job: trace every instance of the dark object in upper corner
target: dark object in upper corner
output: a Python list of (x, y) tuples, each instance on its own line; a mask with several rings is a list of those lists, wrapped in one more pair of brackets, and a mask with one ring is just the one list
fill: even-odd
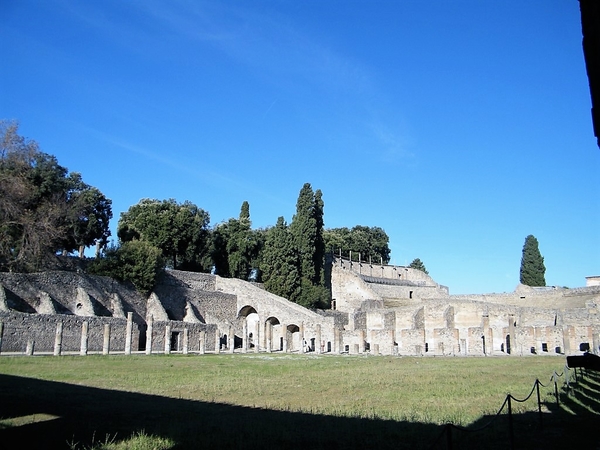
[(590, 91), (592, 108), (591, 110), (594, 135), (597, 139), (598, 146), (600, 147), (600, 1), (596, 0), (579, 0), (580, 6), (582, 30), (583, 37), (582, 42), (584, 56)]
[(582, 367), (589, 370), (600, 371), (600, 357), (586, 351), (583, 355), (579, 356), (567, 356), (567, 366), (570, 368)]

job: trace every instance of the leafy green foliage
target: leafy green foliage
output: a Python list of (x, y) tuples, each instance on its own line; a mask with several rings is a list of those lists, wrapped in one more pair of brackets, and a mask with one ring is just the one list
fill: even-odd
[(37, 143), (18, 135), (18, 123), (0, 120), (0, 270), (25, 271), (36, 270), (43, 266), (45, 260), (59, 251), (68, 252), (79, 250), (81, 257), (85, 247), (98, 243), (104, 245), (110, 235), (109, 221), (112, 217), (111, 202), (97, 189), (85, 184), (79, 173), (69, 173), (67, 169), (59, 165), (56, 157), (41, 152)]
[(415, 258), (409, 265), (408, 267), (411, 268), (419, 270), (427, 274), (429, 273), (426, 269), (424, 264), (419, 258)]
[(539, 250), (539, 244), (537, 239), (532, 234), (526, 237), (522, 252), (522, 255), (520, 271), (520, 282), (525, 285), (530, 286), (546, 286), (544, 259)]
[(359, 254), (362, 261), (367, 261), (372, 260), (373, 262), (387, 264), (390, 256), (389, 242), (389, 238), (384, 230), (379, 227), (371, 227), (358, 225), (350, 229), (345, 227), (341, 228), (326, 229), (324, 233), (325, 247), (337, 255), (341, 249), (342, 256), (349, 258), (351, 252), (353, 260), (358, 260)]
[(137, 204), (129, 208), (127, 212), (121, 214), (117, 231), (120, 241), (124, 243), (135, 240), (145, 241), (160, 249), (168, 265), (175, 269), (198, 271), (206, 270), (204, 257), (208, 252), (208, 232), (209, 214), (189, 201), (179, 204), (173, 199), (165, 200), (143, 199)]
[(164, 268), (164, 263), (161, 250), (146, 241), (134, 240), (123, 243), (120, 247), (110, 247), (105, 251), (103, 256), (95, 259), (88, 268), (88, 272), (94, 274), (107, 276), (122, 281), (128, 281), (132, 283), (138, 291), (144, 294), (149, 294), (152, 290), (160, 273)]

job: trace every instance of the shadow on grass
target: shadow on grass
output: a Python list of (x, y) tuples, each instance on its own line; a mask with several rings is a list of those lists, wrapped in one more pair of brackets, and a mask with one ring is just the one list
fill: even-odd
[[(175, 448), (262, 449), (400, 449), (452, 448), (457, 449), (510, 449), (511, 445), (507, 415), (503, 414), (483, 431), (473, 433), (454, 430), (451, 443), (442, 435), (443, 427), (439, 425), (359, 418), (348, 418), (261, 409), (95, 388), (14, 376), (0, 375), (0, 420), (17, 425), (0, 427), (0, 448), (52, 449), (69, 448), (71, 443), (79, 443), (78, 448), (87, 448), (94, 442), (103, 442), (107, 436), (115, 442), (129, 439), (132, 435), (141, 432), (170, 439), (177, 443)], [(542, 448), (575, 448), (598, 449), (600, 445), (596, 428), (599, 422), (600, 375), (593, 373), (578, 381), (574, 393), (561, 395), (561, 405), (548, 401), (541, 425), (538, 413), (513, 415), (513, 449)], [(486, 416), (467, 428), (476, 429), (490, 422), (493, 416)]]
[(0, 419), (28, 417), (21, 425), (0, 429), (0, 445), (15, 441), (15, 448), (40, 449), (69, 448), (68, 443), (79, 442), (80, 448), (89, 447), (92, 442), (103, 442), (108, 435), (116, 441), (127, 439), (141, 430), (150, 435), (170, 438), (177, 443), (177, 448), (191, 448), (224, 449), (230, 448), (259, 449), (313, 449), (426, 448), (439, 427), (433, 425), (402, 423), (391, 421), (336, 417), (244, 407), (101, 389), (21, 377), (0, 375)]
[[(430, 448), (435, 449), (542, 449), (546, 450), (557, 449), (584, 449), (600, 450), (600, 379), (600, 372), (588, 371), (583, 377), (579, 377), (578, 381), (571, 384), (571, 389), (559, 388), (559, 402), (554, 395), (554, 386), (550, 383), (540, 390), (542, 402), (542, 415), (538, 412), (530, 412), (512, 415), (512, 433), (507, 407), (498, 416), (492, 415), (485, 416), (469, 426), (466, 431), (453, 428), (451, 432), (451, 443), (447, 440), (447, 433), (442, 433)], [(534, 392), (528, 405), (537, 405), (537, 397)], [(513, 401), (513, 409), (517, 403)]]

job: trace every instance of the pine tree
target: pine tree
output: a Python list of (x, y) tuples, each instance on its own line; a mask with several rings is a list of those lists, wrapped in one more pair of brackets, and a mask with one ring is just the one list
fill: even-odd
[(279, 217), (276, 226), (268, 230), (261, 261), (260, 268), (263, 275), (265, 288), (267, 291), (288, 299), (296, 298), (299, 294), (300, 280), (298, 268), (298, 262), (297, 253), (294, 248), (292, 236), (286, 223), (283, 217)]
[(523, 247), (520, 271), (520, 282), (525, 285), (530, 286), (546, 286), (544, 259), (539, 251), (538, 240), (532, 235), (527, 236)]
[(321, 191), (313, 192), (310, 183), (305, 183), (299, 194), (295, 214), (289, 229), (293, 239), (293, 244), (298, 256), (298, 272), (300, 276), (300, 289), (298, 294), (288, 299), (307, 307), (324, 306), (328, 303), (328, 292), (324, 287), (324, 260), (325, 248), (323, 230), (323, 209), (324, 205)]
[(429, 274), (428, 273), (424, 264), (419, 258), (415, 258), (409, 265), (408, 267), (411, 268), (419, 270), (425, 273), (425, 274)]

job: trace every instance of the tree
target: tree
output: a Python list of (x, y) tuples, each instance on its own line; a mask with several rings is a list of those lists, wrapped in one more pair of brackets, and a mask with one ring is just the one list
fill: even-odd
[(206, 270), (204, 257), (209, 251), (208, 232), (209, 214), (189, 201), (179, 204), (173, 199), (160, 201), (153, 199), (142, 199), (139, 203), (129, 208), (127, 212), (121, 214), (117, 233), (121, 243), (137, 240), (145, 241), (160, 249), (169, 266), (175, 269), (200, 271)]
[(124, 243), (119, 247), (110, 247), (99, 257), (92, 261), (88, 268), (88, 272), (99, 275), (107, 276), (122, 281), (128, 281), (132, 283), (138, 291), (146, 295), (150, 293), (155, 285), (159, 275), (164, 268), (164, 263), (161, 250), (145, 241), (133, 240)]
[(379, 227), (372, 227), (357, 225), (350, 229), (345, 227), (329, 229), (325, 230), (324, 236), (327, 249), (337, 254), (340, 249), (344, 257), (349, 258), (352, 252), (352, 260), (358, 260), (359, 254), (363, 261), (368, 261), (370, 258), (373, 262), (387, 264), (389, 261), (390, 250), (388, 245), (389, 238), (384, 230)]
[(98, 242), (104, 243), (110, 234), (108, 223), (112, 216), (111, 201), (105, 198), (100, 191), (84, 183), (79, 173), (71, 173), (60, 165), (54, 156), (41, 152), (36, 142), (26, 139), (18, 134), (18, 124), (13, 121), (0, 121), (0, 270), (23, 271), (36, 270), (43, 266), (45, 261), (60, 250), (70, 252), (79, 249), (81, 255), (84, 248)]
[(299, 295), (300, 285), (300, 279), (298, 259), (298, 255), (295, 249), (292, 236), (286, 223), (283, 217), (279, 217), (276, 226), (269, 229), (266, 233), (266, 238), (260, 268), (263, 275), (265, 289), (270, 292), (288, 299), (294, 298)]
[(300, 278), (300, 291), (289, 299), (306, 307), (324, 306), (329, 301), (325, 299), (328, 295), (323, 285), (323, 276), (325, 247), (323, 233), (323, 212), (324, 204), (320, 190), (314, 193), (310, 184), (306, 182), (300, 191), (296, 207), (296, 212), (290, 225), (290, 230), (293, 244), (298, 256), (298, 270)]
[(409, 265), (408, 267), (410, 268), (419, 270), (425, 273), (426, 274), (428, 274), (428, 272), (425, 267), (424, 263), (418, 258), (415, 258)]
[(528, 235), (523, 246), (520, 273), (520, 283), (529, 286), (546, 286), (544, 259), (539, 250), (538, 240), (532, 235)]

